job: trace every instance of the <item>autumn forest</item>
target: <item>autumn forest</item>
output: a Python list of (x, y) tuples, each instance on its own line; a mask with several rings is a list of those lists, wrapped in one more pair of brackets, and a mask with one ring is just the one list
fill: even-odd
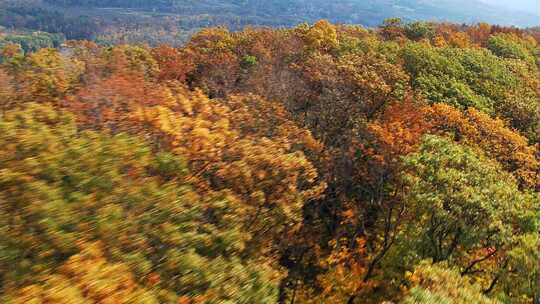
[[(325, 20), (284, 28), (249, 27), (237, 32), (218, 27), (199, 30), (183, 45), (101, 44), (86, 40), (60, 40), (45, 32), (0, 42), (0, 302), (11, 304), (37, 303), (86, 304), (136, 303), (141, 304), (275, 304), (374, 303), (433, 304), (540, 304), (540, 31), (480, 23), (467, 25), (449, 23), (405, 22), (395, 17), (374, 28), (333, 24)], [(33, 44), (38, 36), (46, 45)]]

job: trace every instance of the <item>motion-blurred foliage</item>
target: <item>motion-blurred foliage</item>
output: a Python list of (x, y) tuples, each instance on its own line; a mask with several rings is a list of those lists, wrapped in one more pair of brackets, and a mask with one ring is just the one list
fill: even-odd
[(1, 47), (0, 58), (0, 301), (8, 303), (377, 303), (534, 303), (540, 300), (539, 214), (540, 72), (540, 47), (530, 32), (486, 24), (466, 25), (420, 22), (408, 24), (393, 18), (375, 30), (321, 21), (288, 29), (249, 28), (237, 33), (214, 27), (196, 33), (184, 47), (125, 45), (100, 46), (90, 41), (69, 41), (59, 45), (25, 46), (26, 40), (11, 39)]

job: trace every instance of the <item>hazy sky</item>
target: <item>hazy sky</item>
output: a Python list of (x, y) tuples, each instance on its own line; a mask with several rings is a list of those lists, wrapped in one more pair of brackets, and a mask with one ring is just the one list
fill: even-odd
[(525, 11), (533, 13), (540, 15), (540, 0), (481, 0), (484, 2), (513, 9)]

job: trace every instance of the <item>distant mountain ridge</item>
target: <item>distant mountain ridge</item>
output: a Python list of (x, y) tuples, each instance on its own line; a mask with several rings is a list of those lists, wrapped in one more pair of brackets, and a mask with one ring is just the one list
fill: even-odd
[[(517, 0), (510, 3), (506, 0), (336, 0), (332, 1), (322, 0), (202, 0), (196, 1), (188, 0), (43, 0), (50, 4), (62, 6), (101, 7), (116, 7), (163, 10), (181, 14), (190, 13), (230, 14), (243, 18), (260, 17), (263, 24), (266, 16), (283, 21), (284, 25), (302, 21), (311, 21), (323, 18), (342, 23), (355, 23), (371, 26), (379, 24), (384, 19), (390, 17), (401, 17), (406, 20), (432, 20), (449, 21), (463, 23), (472, 23), (482, 21), (506, 25), (527, 26), (540, 25), (540, 12), (531, 10), (528, 14), (525, 10), (533, 8), (538, 0)], [(515, 6), (515, 10), (509, 9)]]
[(508, 26), (531, 27), (540, 25), (540, 12), (525, 9), (533, 7), (537, 0), (516, 0), (515, 10), (508, 8), (513, 6), (500, 0), (306, 0), (0, 0), (0, 26), (11, 28), (25, 28), (55, 33), (64, 33), (68, 39), (101, 39), (118, 41), (141, 42), (147, 41), (147, 36), (155, 36), (159, 32), (160, 41), (169, 43), (184, 40), (193, 32), (203, 27), (224, 26), (232, 30), (239, 30), (247, 26), (289, 27), (304, 22), (312, 23), (321, 19), (326, 19), (334, 23), (355, 24), (371, 27), (379, 26), (385, 18), (398, 17), (407, 22), (420, 20), (431, 21), (442, 21), (471, 24), (481, 22)]

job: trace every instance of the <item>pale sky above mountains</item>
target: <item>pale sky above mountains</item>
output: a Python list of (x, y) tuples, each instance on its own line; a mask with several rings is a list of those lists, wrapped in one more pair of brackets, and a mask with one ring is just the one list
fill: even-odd
[(483, 2), (490, 4), (508, 8), (510, 9), (524, 11), (535, 14), (540, 15), (540, 0), (480, 0)]

